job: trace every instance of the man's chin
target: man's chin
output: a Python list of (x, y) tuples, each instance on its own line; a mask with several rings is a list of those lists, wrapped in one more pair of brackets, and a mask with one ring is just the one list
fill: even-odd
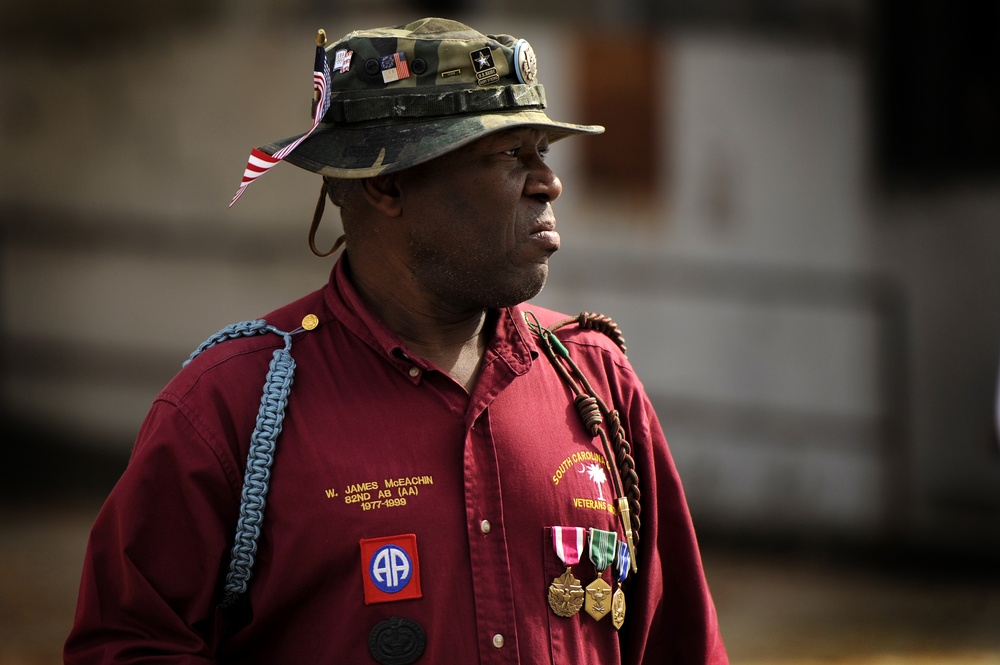
[(547, 280), (548, 270), (547, 264), (537, 264), (530, 278), (526, 278), (505, 293), (499, 293), (494, 307), (499, 308), (516, 306), (537, 296), (542, 290)]

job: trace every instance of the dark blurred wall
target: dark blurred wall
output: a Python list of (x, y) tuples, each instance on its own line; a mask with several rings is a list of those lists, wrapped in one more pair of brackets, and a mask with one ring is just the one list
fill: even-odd
[(11, 155), (0, 181), (0, 263), (3, 412), (29, 486), (65, 482), (88, 455), (116, 475), (149, 402), (196, 344), (223, 325), (259, 315), (322, 283), (329, 266), (306, 255), (304, 237), (318, 188), (294, 169), (275, 169), (234, 210), (226, 209), (251, 146), (302, 130), (309, 107), (312, 34), (322, 25), (332, 32), (454, 11), (471, 23), (524, 34), (536, 46), (550, 103), (564, 118), (608, 124), (609, 131), (587, 148), (561, 143), (551, 157), (568, 188), (557, 207), (565, 240), (543, 298), (560, 310), (602, 309), (623, 324), (635, 363), (653, 395), (685, 480), (698, 524), (717, 534), (821, 543), (849, 539), (991, 554), (1000, 553), (1000, 464), (991, 415), (1000, 349), (1000, 205), (996, 9), (990, 3), (773, 1), (528, 3), (358, 3), (328, 8), (313, 1), (228, 3), (4, 5), (0, 12), (0, 133)]

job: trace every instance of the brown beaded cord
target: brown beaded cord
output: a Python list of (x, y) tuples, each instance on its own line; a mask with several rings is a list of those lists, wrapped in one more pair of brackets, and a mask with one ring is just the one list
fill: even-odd
[(576, 323), (583, 328), (596, 330), (611, 338), (627, 357), (627, 349), (624, 338), (617, 324), (609, 317), (603, 314), (587, 312), (585, 311), (576, 317), (564, 320), (553, 325), (550, 330), (554, 331), (564, 326), (572, 323)]
[(525, 319), (529, 329), (537, 335), (543, 349), (557, 371), (575, 394), (574, 404), (586, 428), (591, 434), (600, 438), (607, 458), (615, 460), (611, 476), (617, 498), (616, 506), (630, 552), (632, 572), (637, 570), (636, 551), (639, 542), (640, 516), (640, 498), (639, 481), (631, 451), (617, 410), (612, 409), (599, 397), (566, 348), (553, 332), (557, 329), (573, 323), (585, 328), (597, 330), (607, 335), (625, 352), (624, 338), (614, 321), (603, 315), (583, 312), (579, 316), (556, 323), (550, 328), (542, 327), (532, 312), (525, 312)]

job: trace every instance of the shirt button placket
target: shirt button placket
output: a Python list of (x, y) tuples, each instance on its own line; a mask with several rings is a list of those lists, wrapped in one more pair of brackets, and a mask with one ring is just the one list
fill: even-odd
[[(502, 505), (495, 447), (488, 422), (488, 411), (484, 411), (468, 431), (466, 442), (466, 503), (469, 519), (467, 523), (473, 577), (480, 581), (473, 588), (476, 612), (476, 622), (481, 648), (480, 655), (483, 664), (498, 665), (518, 662), (518, 655), (510, 574), (511, 570), (501, 514), (493, 512)], [(487, 515), (498, 521), (495, 525)]]

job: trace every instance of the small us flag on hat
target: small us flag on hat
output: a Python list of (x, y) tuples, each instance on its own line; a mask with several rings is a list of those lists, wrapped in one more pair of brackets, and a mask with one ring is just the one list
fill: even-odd
[(271, 155), (265, 153), (256, 148), (252, 149), (238, 190), (229, 205), (230, 207), (236, 203), (250, 184), (269, 170), (295, 149), (298, 145), (312, 134), (329, 108), (331, 96), (330, 87), (331, 74), (325, 52), (326, 32), (320, 29), (316, 38), (316, 57), (313, 75), (314, 97), (317, 101), (315, 108), (312, 127), (297, 140)]

